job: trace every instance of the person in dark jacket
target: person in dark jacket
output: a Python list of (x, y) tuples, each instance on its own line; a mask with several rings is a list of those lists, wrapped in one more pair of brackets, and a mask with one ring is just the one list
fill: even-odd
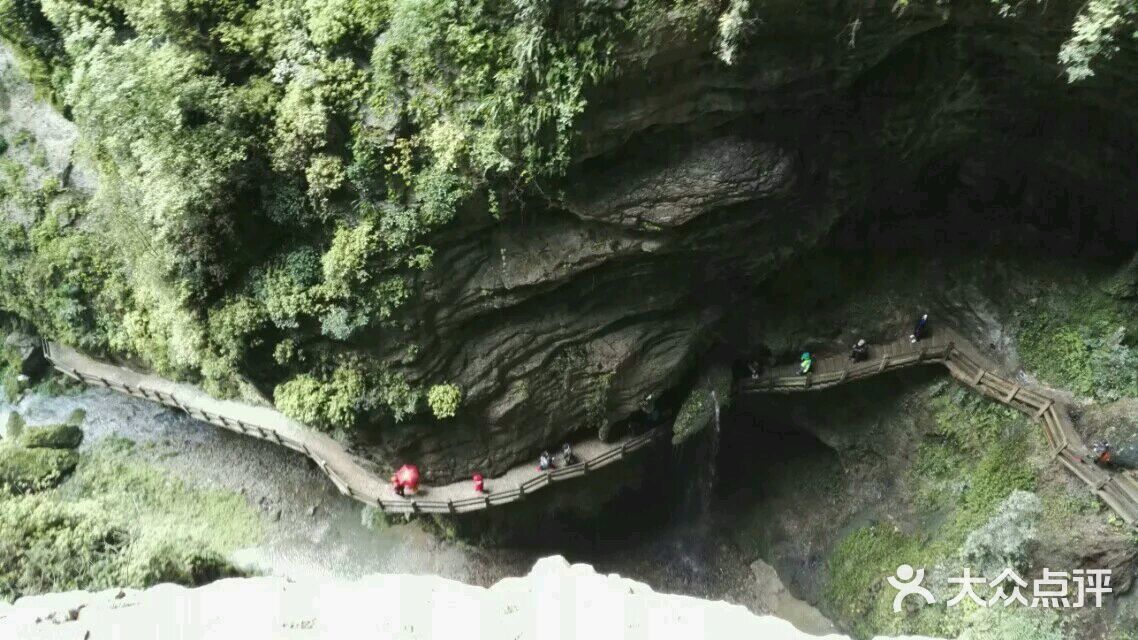
[(868, 358), (869, 352), (868, 345), (864, 339), (859, 339), (858, 341), (851, 350), (850, 359), (855, 362), (860, 362), (864, 361)]
[(577, 463), (577, 459), (569, 443), (564, 443), (562, 450), (562, 458), (564, 466), (570, 466)]
[(539, 462), (538, 469), (541, 471), (547, 471), (553, 468), (553, 461), (552, 457), (548, 451), (543, 451), (539, 457)]
[(911, 343), (916, 343), (928, 335), (928, 314), (924, 313), (916, 322), (913, 332), (910, 337)]

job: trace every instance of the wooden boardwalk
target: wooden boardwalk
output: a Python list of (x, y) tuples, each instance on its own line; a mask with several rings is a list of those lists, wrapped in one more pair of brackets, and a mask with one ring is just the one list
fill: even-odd
[(46, 342), (43, 348), (45, 355), (57, 370), (80, 382), (160, 403), (183, 411), (195, 419), (294, 449), (312, 459), (343, 494), (391, 513), (466, 513), (513, 502), (552, 484), (580, 477), (622, 459), (627, 455), (650, 444), (658, 430), (608, 443), (593, 439), (573, 444), (580, 463), (544, 472), (536, 469), (536, 463), (517, 466), (501, 476), (485, 480), (486, 494), (475, 494), (470, 479), (440, 486), (421, 485), (417, 494), (405, 497), (395, 494), (389, 482), (390, 472), (382, 472), (371, 462), (354, 455), (330, 436), (300, 424), (272, 408), (213, 398), (194, 385), (174, 382), (157, 376), (102, 362), (62, 345)]
[(810, 375), (800, 375), (797, 364), (777, 367), (740, 383), (738, 391), (746, 393), (786, 393), (819, 390), (910, 366), (941, 363), (958, 382), (969, 388), (1027, 415), (1040, 424), (1048, 444), (1052, 460), (1060, 463), (1088, 486), (1091, 491), (1132, 526), (1138, 525), (1138, 482), (1128, 472), (1107, 470), (1095, 464), (1089, 448), (1074, 428), (1067, 405), (1033, 388), (1026, 387), (998, 374), (996, 366), (984, 357), (967, 341), (951, 329), (941, 328), (925, 340), (912, 345), (907, 338), (885, 345), (871, 345), (868, 361), (853, 363), (846, 354), (817, 359)]

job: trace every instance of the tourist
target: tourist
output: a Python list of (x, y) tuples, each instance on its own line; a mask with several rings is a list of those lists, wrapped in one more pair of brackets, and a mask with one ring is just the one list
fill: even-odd
[(474, 491), (479, 494), (485, 494), (484, 480), (483, 476), (479, 473), (475, 473), (472, 478), (473, 482)]
[(800, 373), (803, 375), (807, 375), (811, 371), (813, 363), (813, 358), (809, 352), (803, 352), (800, 361)]
[(547, 471), (553, 468), (553, 461), (552, 457), (548, 451), (543, 451), (539, 457), (539, 461), (538, 470), (543, 471)]
[(404, 498), (408, 488), (412, 494), (417, 492), (420, 479), (420, 474), (417, 466), (409, 464), (405, 464), (397, 470), (391, 478), (392, 485), (395, 493)]
[(868, 357), (869, 350), (867, 342), (863, 339), (859, 339), (853, 348), (850, 355), (850, 359), (855, 362), (865, 361)]
[(747, 364), (750, 372), (750, 377), (753, 379), (758, 379), (762, 369), (762, 367), (758, 360), (753, 360)]
[(913, 332), (910, 337), (910, 341), (914, 344), (927, 336), (928, 328), (927, 329), (928, 319), (928, 314), (924, 313), (916, 322)]
[(569, 466), (577, 463), (577, 460), (569, 443), (564, 443), (562, 450), (563, 466)]
[(1113, 453), (1112, 448), (1108, 441), (1099, 441), (1094, 444), (1092, 449), (1095, 463), (1101, 466), (1108, 466), (1112, 463)]

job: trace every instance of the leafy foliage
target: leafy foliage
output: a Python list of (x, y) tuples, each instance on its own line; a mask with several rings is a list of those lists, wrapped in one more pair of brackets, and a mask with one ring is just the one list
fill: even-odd
[(452, 417), (456, 414), (462, 399), (462, 393), (459, 387), (453, 384), (442, 384), (432, 386), (429, 390), (427, 396), (427, 402), (436, 418), (442, 419)]
[(1070, 38), (1064, 43), (1059, 53), (1059, 60), (1064, 66), (1068, 79), (1073, 82), (1085, 79), (1094, 75), (1091, 65), (1098, 60), (1110, 57), (1120, 49), (1115, 40), (1119, 34), (1129, 29), (1131, 37), (1138, 33), (1135, 29), (1134, 20), (1138, 12), (1138, 5), (1132, 0), (1090, 0), (1083, 7), (1075, 21)]
[[(721, 2), (648, 0), (620, 8), (595, 0), (555, 3), (548, 0), (273, 0), (266, 2), (182, 0), (3, 0), (0, 4), (0, 34), (13, 41), (70, 111), (101, 174), (101, 188), (90, 202), (52, 187), (7, 190), (35, 223), (0, 229), (0, 249), (17, 259), (0, 267), (0, 307), (25, 318), (47, 336), (82, 347), (136, 356), (164, 374), (202, 380), (215, 393), (238, 393), (238, 380), (271, 352), (282, 367), (260, 378), (291, 416), (330, 428), (350, 428), (365, 417), (398, 420), (418, 410), (426, 390), (408, 383), (402, 355), (415, 319), (399, 315), (414, 295), (414, 273), (432, 266), (431, 238), (465, 206), (500, 202), (503, 190), (524, 196), (531, 185), (557, 180), (568, 164), (588, 89), (635, 61), (635, 37), (673, 26), (712, 37)], [(84, 234), (71, 223), (79, 217), (96, 221), (99, 236)], [(363, 337), (379, 351), (360, 358), (354, 343)], [(65, 201), (72, 203), (66, 217), (51, 212)]]

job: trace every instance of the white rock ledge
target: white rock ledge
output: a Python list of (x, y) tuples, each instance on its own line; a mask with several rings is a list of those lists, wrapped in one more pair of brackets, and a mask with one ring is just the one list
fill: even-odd
[(792, 640), (811, 638), (841, 639), (838, 635), (816, 636), (803, 633), (779, 618), (755, 615), (740, 606), (677, 595), (659, 594), (643, 584), (615, 575), (599, 575), (587, 564), (570, 565), (563, 557), (555, 556), (538, 561), (527, 578), (507, 578), (487, 589), (433, 576), (373, 575), (354, 581), (324, 582), (290, 582), (282, 578), (226, 579), (194, 590), (166, 583), (144, 590), (79, 591), (21, 598), (12, 605), (0, 605), (0, 639), (116, 640), (295, 639), (335, 638), (348, 640), (382, 638), (460, 640), (568, 639), (597, 640), (616, 638), (663, 640), (731, 639)]

